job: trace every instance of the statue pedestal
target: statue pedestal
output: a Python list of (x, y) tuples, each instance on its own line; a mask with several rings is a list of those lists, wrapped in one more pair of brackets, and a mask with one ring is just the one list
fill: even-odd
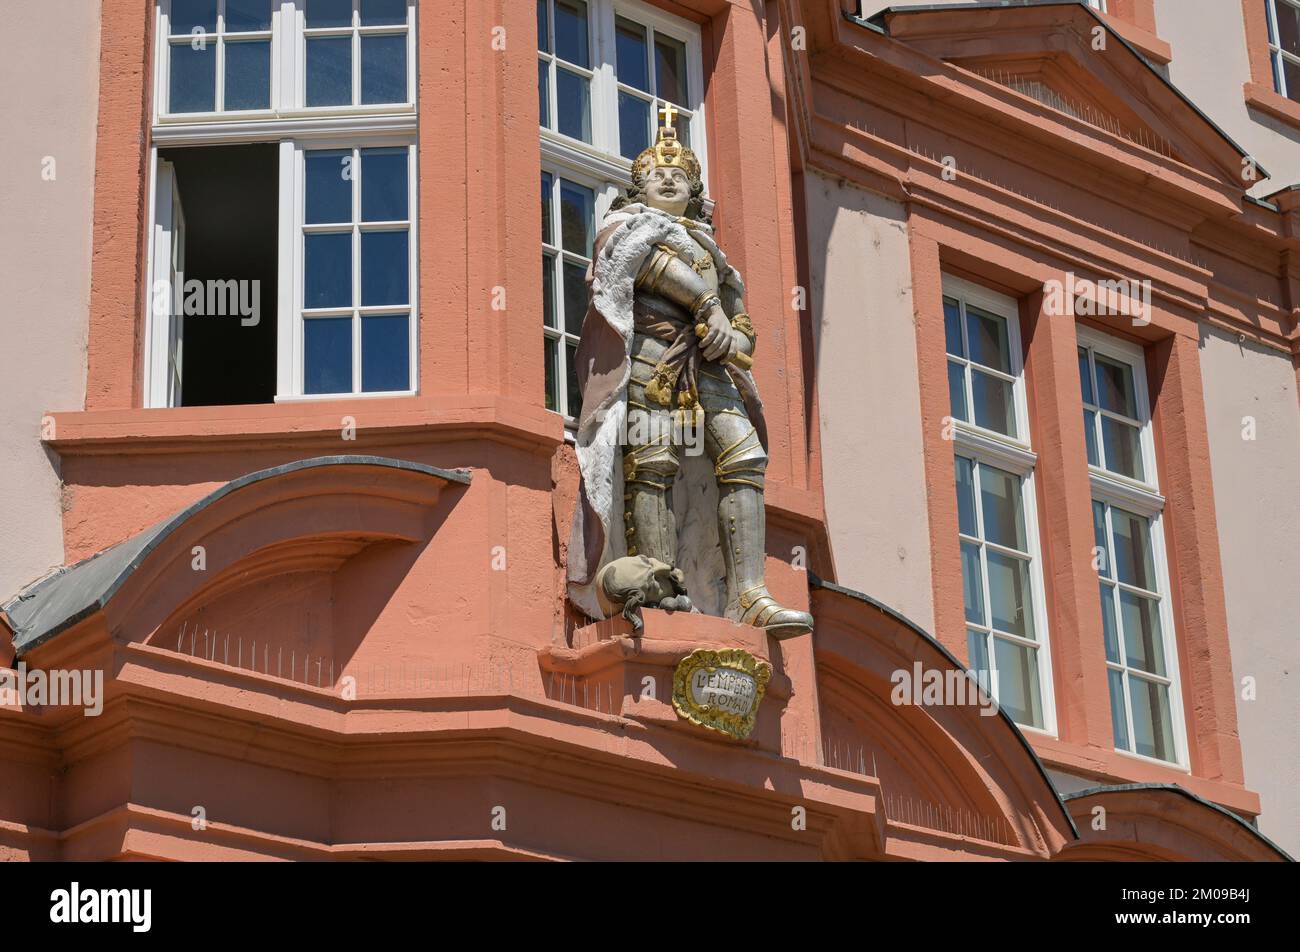
[[(575, 630), (572, 647), (551, 645), (538, 653), (549, 698), (661, 728), (681, 730), (722, 743), (744, 745), (781, 753), (781, 720), (792, 694), (792, 682), (783, 669), (781, 652), (764, 631), (712, 616), (644, 609), (644, 629), (634, 637), (630, 623), (620, 616)], [(698, 649), (741, 649), (773, 667), (751, 734), (743, 740), (694, 724), (679, 716), (672, 705), (675, 669), (684, 658)]]

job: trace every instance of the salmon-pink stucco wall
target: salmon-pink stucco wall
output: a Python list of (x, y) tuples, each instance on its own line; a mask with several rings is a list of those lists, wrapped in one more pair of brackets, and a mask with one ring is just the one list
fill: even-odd
[(50, 407), (81, 408), (85, 394), (86, 340), (95, 167), (95, 132), (99, 67), (99, 0), (51, 0), (42, 3), (20, 4), (6, 10), (7, 26), (0, 34), (0, 82), (7, 91), (5, 111), (6, 170), (0, 181), (0, 286), (5, 289), (4, 369), (0, 374), (0, 507), (4, 514), (4, 544), (0, 546), (0, 603), (63, 561), (58, 461), (41, 446), (43, 413)]

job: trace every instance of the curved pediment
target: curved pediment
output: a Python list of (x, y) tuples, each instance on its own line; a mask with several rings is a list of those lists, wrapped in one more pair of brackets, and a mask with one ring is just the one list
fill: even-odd
[(380, 543), (416, 543), (428, 538), (431, 509), (446, 486), (468, 484), (469, 474), (388, 458), (356, 455), (311, 458), (252, 473), (229, 482), (167, 520), (31, 586), (3, 607), (16, 655), (21, 656), (89, 617), (104, 612), (110, 630), (124, 640), (143, 641), (197, 598), (215, 599), (275, 577), (333, 570), (365, 547)]
[(1292, 860), (1288, 855), (1240, 817), (1177, 786), (1158, 784), (1133, 784), (1080, 790), (1063, 798), (1080, 832), (1080, 840), (1065, 849), (1059, 859), (1082, 861), (1276, 862)]
[[(912, 837), (918, 827), (950, 840), (988, 842), (1016, 848), (1043, 858), (1054, 854), (1078, 835), (1043, 767), (1012, 720), (985, 695), (967, 690), (973, 685), (962, 665), (923, 630), (865, 595), (813, 578), (813, 610), (818, 623), (814, 639), (825, 745), (880, 779), (887, 830), (907, 828)], [(903, 682), (933, 687), (940, 697), (925, 693), (903, 696)], [(943, 690), (967, 692), (956, 699)]]

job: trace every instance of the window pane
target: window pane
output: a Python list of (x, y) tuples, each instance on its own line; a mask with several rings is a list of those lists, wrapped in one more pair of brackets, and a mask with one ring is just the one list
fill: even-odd
[(1300, 57), (1300, 8), (1279, 1), (1276, 6), (1278, 33), (1277, 42), (1282, 49)]
[(1113, 578), (1112, 565), (1113, 561), (1110, 557), (1105, 518), (1105, 508), (1102, 503), (1093, 501), (1094, 540), (1096, 549), (1100, 550), (1099, 574), (1107, 578)]
[(1011, 373), (1010, 349), (1006, 319), (967, 305), (967, 327), (969, 339), (971, 359), (977, 363), (1007, 373)]
[(619, 16), (616, 22), (616, 60), (617, 78), (621, 82), (646, 92), (650, 92), (648, 53), (644, 27)]
[(580, 417), (582, 402), (577, 380), (577, 346), (570, 344), (567, 348), (567, 377), (567, 397), (568, 401), (567, 410), (569, 416), (576, 418)]
[(352, 392), (352, 322), (350, 317), (308, 319), (304, 321), (304, 391), (309, 394), (348, 393)]
[(559, 412), (559, 401), (557, 381), (558, 352), (559, 342), (549, 338), (544, 338), (545, 368), (545, 395), (546, 409)]
[(1126, 364), (1118, 362), (1096, 353), (1094, 360), (1096, 366), (1097, 388), (1100, 406), (1104, 409), (1136, 419), (1137, 411), (1132, 368)]
[(586, 270), (584, 266), (566, 262), (564, 266), (564, 286), (565, 328), (569, 334), (580, 335), (588, 303), (588, 289), (585, 278)]
[(553, 185), (553, 179), (550, 173), (543, 171), (541, 175), (541, 200), (542, 230), (543, 242), (547, 244), (554, 244), (552, 219), (553, 209), (552, 199)]
[(1122, 663), (1119, 651), (1117, 626), (1115, 612), (1115, 598), (1116, 588), (1110, 585), (1100, 584), (1100, 605), (1103, 622), (1104, 641), (1107, 660), (1116, 663)]
[(225, 29), (226, 33), (237, 32), (266, 31), (271, 29), (271, 0), (227, 0), (225, 12)]
[(987, 652), (987, 634), (968, 628), (967, 635), (968, 639), (969, 669), (975, 673), (977, 681), (985, 694), (991, 697), (993, 695), (991, 678)]
[(1088, 351), (1083, 348), (1078, 348), (1078, 360), (1083, 403), (1096, 406), (1096, 402), (1089, 367)]
[(662, 35), (655, 35), (655, 71), (657, 95), (678, 105), (689, 105), (688, 99), (685, 44)]
[(990, 607), (993, 628), (1031, 639), (1035, 637), (1028, 561), (1003, 555), (986, 549)]
[(1287, 98), (1300, 102), (1300, 66), (1294, 60), (1283, 59), (1283, 71), (1286, 83)]
[(409, 328), (407, 315), (362, 316), (361, 327), (362, 339), (361, 350), (362, 392), (404, 391), (409, 389)]
[(204, 48), (195, 50), (189, 43), (170, 45), (169, 112), (174, 113), (210, 112), (215, 109), (215, 80), (216, 42), (207, 42)]
[(1122, 673), (1112, 669), (1108, 669), (1108, 678), (1111, 704), (1112, 726), (1114, 742), (1117, 749), (1126, 750), (1131, 750), (1128, 738), (1126, 704), (1124, 696), (1123, 679)]
[(620, 154), (629, 159), (634, 159), (650, 145), (650, 121), (651, 107), (649, 102), (620, 91), (619, 98), (619, 118)]
[(304, 303), (306, 308), (340, 308), (352, 306), (352, 236), (350, 232), (337, 234), (309, 234), (304, 236)]
[(1162, 760), (1175, 761), (1171, 713), (1168, 686), (1130, 676), (1129, 681), (1134, 737), (1134, 750), (1140, 754)]
[(965, 616), (967, 621), (980, 625), (987, 625), (983, 602), (983, 580), (979, 554), (979, 546), (973, 543), (962, 542), (960, 547), (962, 561)]
[(1006, 435), (1013, 436), (1018, 435), (1015, 420), (1012, 386), (1009, 382), (990, 376), (972, 368), (971, 372), (972, 396), (974, 407), (974, 422), (981, 427)]
[(963, 457), (956, 456), (956, 477), (959, 517), (959, 530), (962, 534), (978, 537), (977, 523), (975, 509), (972, 461)]
[(569, 252), (587, 257), (591, 256), (594, 237), (594, 195), (592, 190), (562, 179), (560, 190), (560, 219), (563, 249)]
[(306, 181), (305, 220), (307, 224), (350, 223), (352, 218), (351, 150), (343, 151), (309, 151), (305, 153)]
[(1098, 452), (1096, 432), (1098, 415), (1096, 411), (1084, 409), (1083, 413), (1085, 434), (1086, 454), (1089, 465), (1097, 466), (1101, 465)]
[(1020, 478), (1016, 476), (983, 464), (980, 468), (981, 505), (984, 521), (984, 538), (996, 544), (1021, 551), (1027, 551)]
[(581, 0), (555, 0), (555, 22), (554, 27), (556, 52), (559, 57), (571, 63), (586, 68), (590, 67), (588, 45), (587, 4)]
[(306, 43), (306, 105), (311, 106), (350, 105), (352, 101), (351, 39), (347, 37), (333, 38), (307, 38)]
[(409, 237), (407, 231), (385, 231), (381, 232), (363, 232), (361, 236), (361, 302), (362, 306), (401, 304), (409, 303)]
[(360, 22), (362, 26), (405, 24), (407, 20), (407, 0), (361, 0), (360, 7)]
[(1115, 562), (1119, 580), (1130, 585), (1152, 591), (1157, 590), (1150, 533), (1150, 524), (1146, 518), (1112, 507), (1111, 514), (1115, 549)]
[(961, 318), (959, 304), (955, 299), (944, 297), (944, 311), (946, 350), (948, 354), (960, 357), (965, 357), (965, 349), (963, 336), (961, 328)]
[(556, 70), (556, 88), (558, 127), (560, 133), (587, 142), (591, 141), (590, 121), (589, 83), (587, 79), (561, 68)]
[(217, 0), (172, 0), (170, 18), (170, 31), (172, 35), (193, 34), (196, 27), (204, 33), (216, 33)]
[(994, 659), (998, 676), (997, 702), (1019, 724), (1042, 727), (1043, 721), (1038, 673), (1036, 649), (1016, 644), (994, 637)]
[(1136, 427), (1102, 415), (1101, 422), (1102, 438), (1105, 457), (1105, 469), (1139, 480), (1145, 480), (1141, 451), (1140, 430)]
[(550, 129), (551, 123), (549, 101), (549, 66), (547, 62), (539, 61), (538, 68), (539, 125)]
[(270, 41), (228, 42), (225, 48), (225, 94), (224, 109), (229, 110), (269, 109), (270, 99)]
[(407, 67), (406, 63), (407, 39), (405, 33), (397, 35), (365, 36), (361, 37), (361, 103), (402, 103), (407, 101)]
[(950, 394), (950, 407), (952, 419), (970, 422), (969, 412), (966, 404), (965, 381), (964, 365), (959, 364), (948, 361), (948, 375)]
[(391, 149), (365, 149), (361, 151), (361, 219), (366, 222), (387, 221), (404, 221), (408, 219), (408, 150), (401, 148)]
[(1127, 663), (1131, 667), (1162, 676), (1167, 676), (1160, 626), (1158, 602), (1120, 589), (1119, 594)]
[(538, 47), (541, 51), (550, 53), (549, 17), (547, 0), (537, 0)]
[(556, 308), (554, 280), (555, 264), (555, 259), (553, 255), (543, 254), (542, 263), (544, 316), (545, 325), (552, 328), (557, 328), (555, 309)]
[(352, 5), (351, 0), (307, 0), (305, 19), (307, 28), (351, 26), (352, 22)]

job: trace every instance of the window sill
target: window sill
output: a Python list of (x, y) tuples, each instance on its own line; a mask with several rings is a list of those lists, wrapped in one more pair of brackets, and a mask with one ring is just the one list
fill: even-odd
[(1269, 87), (1258, 83), (1248, 82), (1243, 87), (1246, 105), (1300, 129), (1300, 104), (1281, 95)]
[(313, 399), (261, 405), (55, 412), (47, 413), (45, 444), (64, 457), (109, 454), (191, 453), (283, 445), (294, 449), (347, 451), (387, 444), (479, 438), (508, 443), (549, 454), (564, 441), (563, 420), (543, 408), (486, 394)]
[(1025, 732), (1025, 736), (1045, 766), (1095, 779), (1103, 784), (1146, 783), (1175, 784), (1205, 799), (1222, 806), (1247, 818), (1259, 815), (1261, 808), (1259, 795), (1241, 785), (1198, 776), (1183, 767), (1111, 749), (1088, 746), (1047, 737), (1038, 732)]
[(1101, 14), (1105, 21), (1123, 39), (1138, 50), (1138, 52), (1158, 66), (1166, 65), (1172, 61), (1173, 55), (1171, 44), (1162, 40), (1154, 33), (1138, 26), (1114, 14)]

